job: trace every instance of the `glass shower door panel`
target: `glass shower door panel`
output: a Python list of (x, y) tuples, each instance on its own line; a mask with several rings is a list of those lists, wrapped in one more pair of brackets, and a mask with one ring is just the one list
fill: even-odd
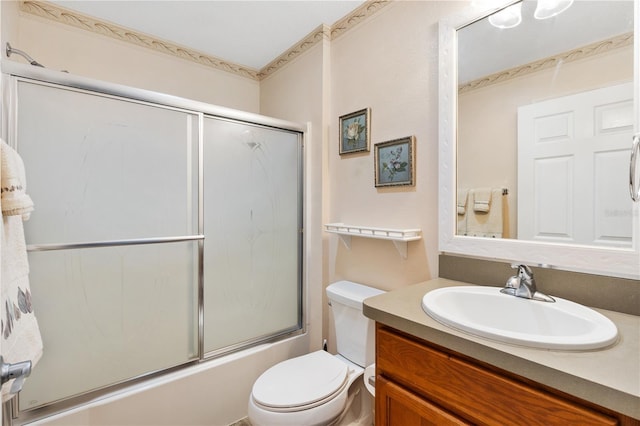
[(197, 184), (198, 115), (182, 111), (89, 92), (25, 81), (18, 81), (18, 111), (17, 148), (25, 163), (27, 174), (28, 191), (37, 209), (24, 227), (28, 244), (61, 243), (188, 235), (195, 232), (197, 212), (194, 195)]
[(26, 410), (101, 388), (149, 373), (182, 364), (198, 357), (197, 330), (197, 241), (179, 243), (36, 252), (28, 254), (31, 267), (30, 279), (34, 309), (41, 331), (44, 347), (43, 356), (26, 382), (19, 399), (21, 410)]
[(204, 227), (205, 233), (204, 256), (204, 352), (208, 353), (245, 342), (254, 341), (301, 328), (301, 192), (300, 158), (301, 146), (299, 134), (206, 117), (204, 128)]
[[(197, 233), (197, 214), (199, 114), (97, 93), (27, 80), (17, 80), (15, 143), (26, 167), (28, 193), (35, 203), (35, 210), (25, 225), (25, 237), (29, 247), (30, 277), (34, 310), (39, 322), (44, 345), (43, 358), (36, 366), (19, 397), (20, 410), (27, 410), (163, 369), (186, 363), (198, 357), (198, 275), (198, 241), (123, 246), (119, 240), (133, 240), (137, 243), (150, 239), (190, 237)], [(74, 248), (68, 244), (80, 242), (97, 245), (102, 248)]]

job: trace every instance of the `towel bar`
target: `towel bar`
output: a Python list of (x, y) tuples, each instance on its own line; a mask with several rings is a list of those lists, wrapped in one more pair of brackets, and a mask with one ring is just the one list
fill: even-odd
[(166, 237), (161, 237), (137, 239), (131, 239), (115, 240), (92, 242), (82, 242), (59, 244), (42, 244), (28, 245), (26, 250), (30, 252), (72, 249), (96, 248), (131, 245), (141, 245), (148, 244), (169, 243), (199, 240), (204, 240), (204, 235), (188, 235), (190, 236)]

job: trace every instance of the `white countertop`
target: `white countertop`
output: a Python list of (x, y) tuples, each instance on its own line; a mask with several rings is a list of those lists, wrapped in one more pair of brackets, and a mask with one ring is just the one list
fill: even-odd
[(364, 314), (371, 319), (417, 337), (458, 352), (604, 407), (640, 420), (640, 317), (601, 309), (595, 309), (613, 321), (619, 329), (619, 339), (614, 345), (600, 350), (588, 351), (555, 351), (510, 345), (471, 335), (446, 326), (434, 320), (422, 310), (421, 299), (428, 291), (442, 287), (471, 284), (439, 278), (389, 292), (364, 300)]

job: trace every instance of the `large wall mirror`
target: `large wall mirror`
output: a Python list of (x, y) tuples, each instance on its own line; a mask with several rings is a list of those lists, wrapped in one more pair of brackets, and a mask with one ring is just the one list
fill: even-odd
[(469, 255), (628, 278), (640, 279), (640, 207), (629, 196), (630, 159), (633, 135), (639, 131), (638, 2), (631, 0), (524, 0), (491, 7), (485, 2), (473, 2), (462, 14), (442, 21), (440, 27), (440, 250), (447, 253)]

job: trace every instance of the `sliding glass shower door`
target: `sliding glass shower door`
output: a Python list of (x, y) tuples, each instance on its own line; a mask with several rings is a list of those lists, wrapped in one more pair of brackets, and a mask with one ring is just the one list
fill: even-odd
[(204, 352), (213, 354), (262, 339), (301, 328), (301, 203), (301, 134), (212, 117), (206, 117), (204, 123), (204, 228), (205, 232), (204, 269)]
[(27, 190), (36, 207), (25, 227), (33, 305), (43, 339), (44, 353), (18, 397), (21, 413), (44, 407), (50, 412), (89, 393), (93, 396), (129, 381), (302, 331), (302, 133), (210, 115), (201, 110), (162, 104), (140, 96), (129, 98), (95, 90), (14, 77), (10, 99), (10, 139), (24, 160), (27, 176)]
[(197, 228), (197, 186), (198, 114), (93, 93), (20, 80), (17, 87), (17, 148), (26, 165), (28, 191), (35, 204), (35, 209), (25, 227), (25, 236), (29, 248), (30, 276), (34, 308), (43, 338), (44, 354), (19, 396), (21, 409), (36, 407), (190, 361), (198, 358), (197, 327), (197, 265), (198, 257)]

